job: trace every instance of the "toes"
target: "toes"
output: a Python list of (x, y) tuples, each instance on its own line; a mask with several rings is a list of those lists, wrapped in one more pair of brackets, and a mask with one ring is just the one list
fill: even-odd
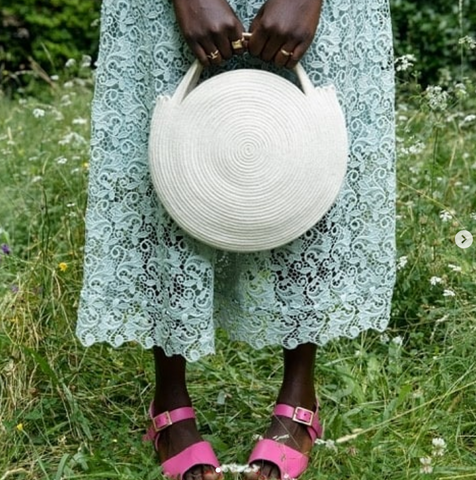
[(214, 467), (210, 466), (205, 466), (207, 467), (203, 467), (203, 480), (218, 480), (220, 476), (220, 474), (216, 471)]
[(254, 463), (250, 464), (250, 469), (244, 472), (244, 476), (246, 480), (259, 480), (260, 474), (261, 474), (260, 469), (261, 464), (253, 462)]

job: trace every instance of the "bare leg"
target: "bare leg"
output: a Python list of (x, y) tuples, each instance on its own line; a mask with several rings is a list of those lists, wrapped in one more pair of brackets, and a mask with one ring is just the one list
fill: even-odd
[[(185, 406), (191, 406), (191, 400), (186, 387), (186, 361), (183, 357), (178, 355), (167, 357), (162, 349), (155, 346), (153, 350), (155, 360), (156, 378), (156, 388), (154, 400), (155, 409), (157, 413)], [(158, 452), (161, 462), (177, 454), (189, 446), (202, 440), (193, 419), (188, 419), (177, 423), (163, 430), (158, 445)], [(183, 476), (183, 480), (213, 480), (219, 477), (212, 466), (207, 465), (193, 467)]]
[[(284, 373), (283, 382), (276, 403), (284, 403), (293, 406), (301, 406), (308, 409), (312, 409), (315, 402), (314, 371), (316, 348), (315, 344), (303, 344), (292, 350), (283, 349), (284, 367)], [(264, 437), (269, 438), (287, 436), (287, 438), (280, 440), (288, 446), (304, 453), (309, 452), (312, 448), (312, 443), (305, 426), (294, 422), (290, 419), (282, 417), (273, 417), (271, 424)], [(280, 478), (279, 470), (274, 464), (262, 461), (256, 463), (260, 468), (260, 472), (247, 474), (247, 480), (256, 480), (260, 474), (267, 478)]]

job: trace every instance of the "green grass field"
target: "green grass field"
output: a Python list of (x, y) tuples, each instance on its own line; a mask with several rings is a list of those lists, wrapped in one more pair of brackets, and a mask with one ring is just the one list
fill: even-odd
[[(398, 279), (394, 296), (391, 326), (385, 335), (369, 332), (358, 339), (335, 342), (318, 353), (316, 377), (325, 428), (325, 441), (315, 447), (312, 463), (302, 480), (319, 479), (325, 480), (476, 479), (476, 243), (464, 250), (454, 244), (454, 234), (463, 229), (476, 234), (476, 105), (474, 83), (459, 79), (442, 86), (449, 98), (437, 90), (419, 93), (417, 85), (405, 83), (398, 90)], [(88, 146), (91, 82), (71, 82), (36, 98), (9, 100), (0, 97), (0, 427), (0, 479), (95, 479), (150, 480), (158, 478), (159, 468), (149, 443), (142, 443), (154, 378), (152, 354), (132, 344), (117, 350), (103, 344), (84, 349), (74, 336), (75, 315), (81, 284), (82, 255), (88, 167)], [(203, 435), (212, 443), (222, 463), (230, 465), (226, 479), (239, 478), (238, 465), (244, 465), (257, 435), (264, 433), (280, 381), (281, 364), (279, 349), (252, 350), (245, 345), (229, 343), (222, 331), (218, 333), (218, 353), (189, 366), (189, 382)]]

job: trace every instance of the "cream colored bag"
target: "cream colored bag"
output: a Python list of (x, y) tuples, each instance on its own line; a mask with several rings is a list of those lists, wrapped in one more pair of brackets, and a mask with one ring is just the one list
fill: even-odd
[(271, 249), (287, 243), (300, 236), (317, 223), (333, 204), (343, 183), (347, 167), (348, 143), (344, 117), (333, 86), (315, 88), (300, 64), (294, 68), (303, 90), (279, 75), (262, 70), (246, 69), (229, 71), (215, 76), (196, 86), (203, 67), (196, 60), (183, 79), (172, 97), (159, 97), (153, 114), (149, 144), (150, 170), (154, 186), (164, 207), (181, 228), (195, 238), (214, 247), (228, 251), (249, 252)]

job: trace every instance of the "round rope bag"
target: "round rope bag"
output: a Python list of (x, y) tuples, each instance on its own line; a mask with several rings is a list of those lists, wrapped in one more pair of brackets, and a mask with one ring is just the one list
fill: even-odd
[(348, 144), (344, 116), (333, 85), (315, 88), (300, 64), (294, 67), (302, 89), (276, 74), (261, 70), (247, 69), (229, 71), (215, 76), (197, 85), (202, 68), (196, 60), (183, 79), (172, 97), (159, 97), (153, 113), (149, 143), (149, 158), (151, 177), (160, 201), (169, 214), (183, 230), (193, 237), (218, 249), (239, 252), (253, 252), (275, 248), (294, 240), (316, 224), (332, 206), (342, 186), (347, 168)]

